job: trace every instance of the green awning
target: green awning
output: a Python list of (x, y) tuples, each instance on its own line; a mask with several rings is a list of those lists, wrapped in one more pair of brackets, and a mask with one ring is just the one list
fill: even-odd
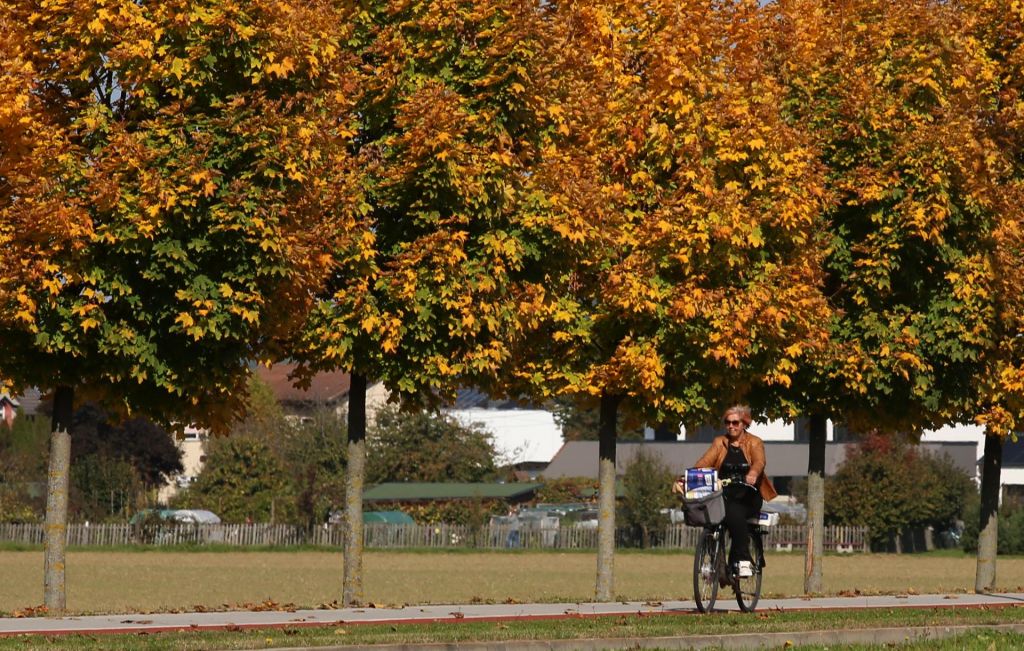
[(544, 484), (538, 483), (437, 483), (415, 482), (396, 482), (376, 485), (364, 492), (364, 502), (383, 501), (422, 501), (465, 499), (501, 499), (510, 500), (527, 498)]

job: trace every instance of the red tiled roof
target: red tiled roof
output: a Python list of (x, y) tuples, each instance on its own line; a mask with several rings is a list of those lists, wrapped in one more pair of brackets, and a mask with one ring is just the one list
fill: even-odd
[(296, 364), (282, 363), (268, 368), (261, 366), (256, 367), (256, 375), (269, 386), (275, 397), (280, 402), (321, 402), (330, 404), (346, 397), (350, 389), (350, 374), (341, 371), (323, 372), (313, 376), (309, 389), (303, 390), (295, 387), (289, 378), (289, 374), (295, 369)]

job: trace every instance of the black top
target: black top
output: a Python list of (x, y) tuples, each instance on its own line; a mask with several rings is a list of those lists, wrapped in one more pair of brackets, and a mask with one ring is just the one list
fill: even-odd
[(750, 469), (750, 465), (741, 448), (737, 446), (728, 445), (727, 450), (727, 454), (722, 464), (719, 472), (721, 477), (726, 478), (736, 478), (745, 479), (746, 476)]

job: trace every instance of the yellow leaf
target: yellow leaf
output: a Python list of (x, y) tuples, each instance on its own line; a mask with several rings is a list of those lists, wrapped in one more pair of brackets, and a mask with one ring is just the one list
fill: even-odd
[(174, 58), (171, 64), (170, 71), (178, 80), (182, 79), (186, 72), (188, 67), (188, 63), (186, 60), (179, 58)]
[(188, 328), (194, 325), (194, 319), (190, 314), (183, 312), (178, 315), (175, 321), (176, 323), (180, 323), (184, 328)]
[(367, 333), (372, 332), (379, 324), (380, 326), (380, 321), (377, 316), (371, 314), (363, 319), (361, 325), (362, 329)]

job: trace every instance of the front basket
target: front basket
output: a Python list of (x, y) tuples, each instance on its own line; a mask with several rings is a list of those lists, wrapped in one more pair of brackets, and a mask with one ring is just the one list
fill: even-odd
[(725, 505), (722, 491), (715, 491), (701, 498), (684, 499), (683, 503), (685, 512), (685, 520), (688, 525), (695, 526), (712, 526), (721, 522), (725, 515)]

